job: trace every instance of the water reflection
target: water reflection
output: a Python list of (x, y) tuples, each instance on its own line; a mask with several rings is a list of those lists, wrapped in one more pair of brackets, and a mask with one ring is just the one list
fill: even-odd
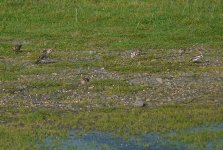
[[(54, 137), (48, 137), (42, 145), (41, 143), (41, 148), (52, 149), (75, 149), (86, 150), (84, 149), (101, 150), (107, 149), (116, 150), (153, 150), (157, 149), (161, 150), (165, 150), (180, 149), (180, 150), (189, 149), (192, 145), (189, 143), (185, 143), (175, 140), (171, 140), (166, 137), (170, 136), (174, 136), (178, 134), (185, 134), (183, 133), (192, 134), (207, 131), (223, 131), (223, 123), (214, 125), (207, 126), (203, 126), (192, 128), (182, 130), (177, 132), (157, 133), (152, 133), (141, 135), (136, 137), (132, 136), (127, 139), (123, 137), (118, 137), (110, 133), (106, 132), (93, 131), (80, 135), (77, 130), (71, 130), (67, 138), (63, 139), (58, 139)], [(216, 143), (221, 143), (223, 139), (219, 139), (214, 143), (209, 140), (204, 149), (215, 149), (212, 147), (216, 146)]]

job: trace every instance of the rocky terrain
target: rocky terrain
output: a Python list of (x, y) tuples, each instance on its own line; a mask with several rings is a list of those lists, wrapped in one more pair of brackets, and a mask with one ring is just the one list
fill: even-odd
[[(6, 76), (9, 71), (12, 74), (16, 74), (15, 80), (3, 81), (0, 82), (0, 103), (2, 106), (7, 105), (24, 105), (27, 107), (43, 107), (59, 109), (69, 109), (73, 110), (90, 109), (97, 107), (113, 107), (123, 105), (128, 105), (152, 107), (171, 104), (184, 104), (197, 103), (204, 104), (206, 103), (223, 104), (223, 83), (222, 56), (211, 55), (211, 50), (204, 50), (204, 59), (199, 63), (195, 63), (191, 62), (192, 56), (197, 53), (195, 48), (188, 48), (183, 51), (175, 49), (161, 50), (144, 49), (140, 55), (133, 58), (129, 57), (134, 50), (122, 51), (68, 51), (56, 50), (50, 59), (55, 60), (55, 63), (42, 65), (34, 63), (33, 56), (30, 52), (25, 52), (13, 59), (9, 59), (1, 58), (2, 69)], [(88, 78), (89, 82), (82, 82), (83, 78)]]

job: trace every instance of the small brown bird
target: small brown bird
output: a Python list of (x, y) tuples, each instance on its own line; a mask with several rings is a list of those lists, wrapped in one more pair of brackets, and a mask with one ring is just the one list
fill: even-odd
[(21, 50), (22, 44), (17, 44), (13, 46), (12, 49), (17, 53), (21, 52)]
[(52, 53), (53, 49), (48, 48), (50, 49), (44, 49), (38, 58), (36, 62), (36, 63), (40, 63), (41, 61), (46, 60), (49, 56), (50, 53)]

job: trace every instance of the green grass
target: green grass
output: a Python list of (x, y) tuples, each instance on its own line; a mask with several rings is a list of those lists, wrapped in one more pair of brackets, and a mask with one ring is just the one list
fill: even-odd
[(196, 133), (181, 133), (175, 136), (171, 136), (168, 138), (175, 140), (177, 140), (186, 143), (192, 143), (192, 145), (190, 149), (205, 149), (206, 146), (208, 142), (216, 143), (214, 144), (213, 145), (213, 149), (215, 149), (219, 150), (223, 147), (222, 143), (218, 140), (223, 138), (223, 132), (222, 130), (216, 131), (211, 131), (205, 130), (207, 131), (204, 131)]
[(161, 0), (157, 1), (153, 0), (145, 1), (124, 0), (120, 1), (92, 1), (88, 0), (78, 1), (69, 0), (43, 1), (34, 2), (30, 0), (10, 1), (3, 0), (0, 5), (1, 11), (0, 17), (2, 18), (0, 26), (1, 36), (1, 40), (28, 40), (32, 42), (31, 45), (27, 45), (28, 48), (35, 47), (35, 50), (47, 46), (59, 49), (77, 50), (90, 49), (119, 49), (146, 48), (163, 48), (188, 47), (196, 43), (200, 44), (216, 46), (222, 45), (222, 9), (223, 5), (221, 0), (211, 1), (212, 0), (174, 1), (171, 0), (167, 1)]

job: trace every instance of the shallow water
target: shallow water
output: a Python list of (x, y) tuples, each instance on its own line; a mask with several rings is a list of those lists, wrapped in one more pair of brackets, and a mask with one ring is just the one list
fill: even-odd
[[(155, 133), (150, 133), (138, 136), (132, 136), (127, 139), (123, 137), (118, 137), (111, 133), (107, 132), (94, 131), (83, 134), (80, 135), (77, 130), (70, 130), (67, 138), (63, 138), (49, 137), (45, 139), (44, 143), (40, 144), (40, 148), (53, 149), (72, 149), (72, 148), (84, 150), (86, 149), (99, 150), (105, 149), (120, 150), (118, 149), (125, 150), (153, 150), (155, 149), (164, 150), (181, 149), (179, 150), (189, 149), (193, 147), (193, 143), (184, 143), (180, 141), (168, 139), (164, 137), (173, 136), (179, 134), (185, 134), (183, 133), (192, 134), (207, 131), (223, 131), (223, 123), (218, 124), (207, 126), (203, 126), (185, 129), (177, 132)], [(215, 145), (223, 146), (222, 143), (223, 139), (220, 138), (215, 141), (215, 143), (208, 141), (203, 149), (214, 149)]]

